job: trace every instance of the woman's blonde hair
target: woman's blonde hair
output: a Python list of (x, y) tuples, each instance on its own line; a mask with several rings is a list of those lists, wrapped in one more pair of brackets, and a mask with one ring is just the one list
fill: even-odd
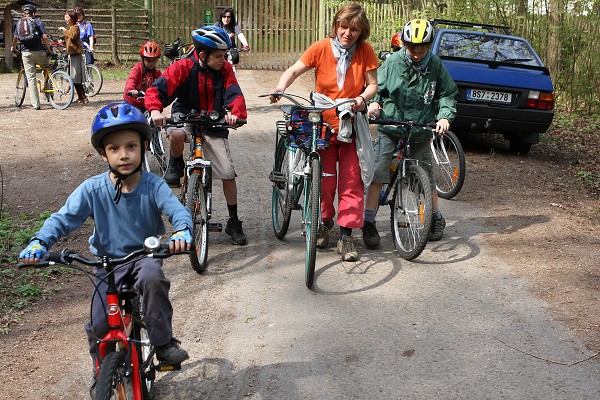
[(349, 3), (339, 8), (333, 19), (329, 36), (331, 38), (335, 38), (337, 35), (337, 28), (343, 23), (357, 27), (361, 32), (357, 42), (358, 43), (369, 38), (370, 32), (370, 26), (369, 21), (363, 8), (358, 3)]

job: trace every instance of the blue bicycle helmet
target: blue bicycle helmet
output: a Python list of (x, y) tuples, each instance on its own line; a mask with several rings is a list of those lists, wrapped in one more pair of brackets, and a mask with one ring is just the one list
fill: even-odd
[(22, 8), (23, 12), (28, 11), (32, 13), (36, 13), (37, 9), (35, 5), (31, 4), (25, 4)]
[(117, 130), (130, 129), (138, 131), (142, 135), (143, 141), (150, 141), (151, 137), (151, 129), (144, 115), (140, 110), (126, 102), (111, 103), (99, 110), (92, 124), (91, 133), (91, 142), (94, 148), (98, 150), (101, 148), (104, 137), (109, 134)]
[(210, 51), (219, 50), (227, 50), (232, 47), (232, 43), (226, 31), (220, 27), (214, 26), (205, 26), (192, 31), (192, 37), (196, 50), (206, 50)]

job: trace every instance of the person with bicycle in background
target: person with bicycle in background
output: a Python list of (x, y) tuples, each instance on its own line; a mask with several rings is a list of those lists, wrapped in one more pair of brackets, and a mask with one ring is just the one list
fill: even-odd
[(71, 77), (78, 96), (78, 104), (86, 104), (90, 102), (86, 95), (83, 85), (85, 81), (85, 61), (83, 57), (84, 50), (80, 38), (80, 31), (77, 25), (77, 14), (72, 10), (67, 10), (64, 15), (64, 19), (69, 27), (58, 27), (65, 39), (65, 51), (68, 56), (69, 62), (69, 74)]
[[(150, 139), (150, 128), (143, 114), (135, 107), (125, 102), (109, 104), (98, 111), (91, 127), (91, 142), (94, 148), (108, 164), (109, 171), (87, 179), (69, 196), (64, 206), (48, 218), (18, 257), (25, 263), (37, 263), (55, 243), (78, 228), (90, 217), (94, 223), (94, 230), (89, 240), (90, 252), (96, 256), (122, 257), (140, 248), (147, 237), (164, 235), (165, 231), (162, 215), (167, 215), (175, 231), (169, 241), (169, 251), (173, 252), (189, 250), (191, 245), (192, 216), (161, 178), (141, 169), (146, 148)], [(149, 257), (141, 257), (119, 267), (114, 271), (117, 288), (127, 278), (134, 278), (134, 288), (144, 296), (142, 305), (150, 341), (155, 348), (158, 360), (169, 364), (178, 364), (190, 357), (173, 336), (172, 327), (173, 308), (169, 299), (170, 282), (162, 269), (162, 260)], [(104, 303), (107, 287), (105, 269), (97, 269), (96, 274), (95, 289), (92, 300), (91, 320), (86, 327), (88, 335), (90, 353), (94, 362), (97, 351), (97, 341), (101, 340), (109, 330), (106, 319), (108, 311)]]
[[(413, 122), (421, 124), (435, 123), (436, 134), (442, 135), (449, 130), (450, 124), (456, 114), (455, 96), (458, 88), (440, 59), (430, 51), (434, 36), (434, 29), (429, 21), (422, 19), (413, 19), (406, 24), (401, 33), (402, 48), (390, 55), (377, 71), (378, 92), (368, 111), (370, 117)], [(367, 191), (363, 232), (363, 241), (368, 248), (377, 248), (380, 244), (380, 237), (377, 231), (375, 221), (382, 184), (390, 182), (390, 167), (394, 151), (401, 138), (406, 138), (407, 132), (401, 128), (379, 125), (375, 147), (375, 172), (373, 180)], [(430, 145), (431, 132), (423, 129), (419, 131), (415, 128), (411, 137), (411, 155), (427, 172), (430, 180), (433, 200), (433, 217), (429, 240), (436, 241), (441, 239), (446, 223), (439, 209), (434, 176), (433, 156)]]
[[(173, 102), (172, 115), (188, 114), (193, 110), (210, 112), (216, 110), (228, 125), (235, 126), (238, 119), (247, 119), (247, 114), (245, 100), (230, 63), (225, 60), (226, 51), (231, 47), (231, 42), (226, 31), (221, 28), (213, 26), (205, 26), (191, 32), (195, 50), (192, 56), (179, 60), (170, 65), (146, 92), (145, 107), (150, 113), (151, 119), (156, 126), (164, 126), (167, 120), (162, 113), (163, 109)], [(225, 128), (206, 129), (203, 141), (204, 157), (212, 162), (213, 177), (222, 180), (224, 194), (227, 204), (229, 216), (225, 231), (231, 238), (232, 243), (236, 245), (247, 245), (247, 239), (242, 228), (242, 222), (238, 217), (236, 176), (228, 139), (229, 131)], [(192, 127), (168, 128), (171, 153), (167, 172), (163, 178), (170, 185), (178, 185), (183, 174), (185, 165), (183, 158), (184, 143), (192, 140)]]
[(74, 10), (77, 16), (77, 24), (80, 30), (80, 39), (84, 48), (84, 56), (87, 64), (92, 64), (94, 61), (93, 55), (94, 51), (94, 47), (96, 40), (95, 32), (91, 23), (86, 20), (84, 10), (81, 6), (76, 6)]
[[(36, 17), (37, 8), (32, 4), (25, 4), (22, 9), (24, 18), (31, 18), (36, 26), (36, 31), (33, 38), (26, 40), (21, 40), (21, 47), (20, 52), (22, 56), (23, 65), (28, 84), (31, 104), (36, 111), (41, 109), (39, 94), (37, 87), (36, 66), (49, 67), (49, 59), (53, 54), (48, 36), (44, 24), (39, 17)], [(18, 54), (17, 44), (20, 36), (19, 30), (20, 20), (13, 33), (13, 40), (11, 49), (11, 53)]]
[[(353, 113), (365, 110), (367, 102), (375, 96), (377, 89), (377, 72), (378, 63), (373, 49), (366, 41), (370, 33), (369, 22), (362, 7), (355, 3), (348, 3), (340, 8), (335, 14), (328, 38), (317, 41), (308, 48), (298, 61), (283, 73), (276, 88), (270, 93), (283, 92), (292, 84), (298, 76), (314, 68), (316, 77), (316, 91), (334, 100), (344, 98), (354, 98), (357, 102), (351, 106)], [(317, 248), (325, 248), (329, 242), (330, 230), (333, 226), (335, 214), (334, 199), (338, 190), (338, 213), (337, 220), (340, 230), (337, 251), (344, 261), (358, 261), (358, 253), (353, 241), (352, 230), (363, 226), (364, 199), (364, 188), (370, 182), (364, 181), (362, 171), (366, 169), (373, 170), (371, 165), (365, 165), (356, 142), (357, 131), (354, 125), (348, 139), (342, 140), (336, 135), (332, 135), (329, 149), (319, 151), (322, 163), (322, 173), (321, 206), (323, 223), (320, 228), (317, 243)], [(339, 132), (340, 119), (336, 114), (336, 109), (323, 112), (323, 119), (335, 132)], [(271, 95), (271, 102), (279, 101), (276, 95)], [(371, 146), (370, 135), (368, 145)]]
[(243, 51), (249, 51), (250, 49), (248, 42), (245, 36), (242, 32), (241, 27), (237, 23), (235, 12), (232, 8), (226, 8), (222, 10), (220, 16), (220, 20), (214, 23), (214, 25), (223, 29), (227, 32), (229, 36), (232, 43), (232, 48), (236, 48), (236, 37), (239, 39), (243, 47), (242, 46)]
[(141, 46), (139, 52), (141, 61), (134, 66), (131, 71), (126, 82), (123, 95), (124, 100), (138, 108), (143, 112), (146, 111), (144, 104), (144, 93), (154, 82), (162, 74), (161, 70), (157, 68), (158, 61), (161, 55), (161, 50), (158, 44), (155, 42), (148, 41)]

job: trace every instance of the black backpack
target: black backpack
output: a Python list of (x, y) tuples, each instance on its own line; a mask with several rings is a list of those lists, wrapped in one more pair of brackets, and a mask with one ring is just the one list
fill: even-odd
[(36, 23), (33, 18), (27, 17), (23, 17), (18, 21), (17, 26), (17, 36), (21, 43), (26, 45), (31, 44), (40, 39), (39, 29)]

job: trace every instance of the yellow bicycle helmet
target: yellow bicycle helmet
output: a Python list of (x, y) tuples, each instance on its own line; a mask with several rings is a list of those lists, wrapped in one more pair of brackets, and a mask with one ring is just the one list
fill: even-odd
[(406, 44), (431, 44), (433, 41), (434, 33), (434, 29), (430, 22), (426, 20), (422, 19), (413, 19), (407, 23), (404, 27), (402, 31), (402, 42)]

